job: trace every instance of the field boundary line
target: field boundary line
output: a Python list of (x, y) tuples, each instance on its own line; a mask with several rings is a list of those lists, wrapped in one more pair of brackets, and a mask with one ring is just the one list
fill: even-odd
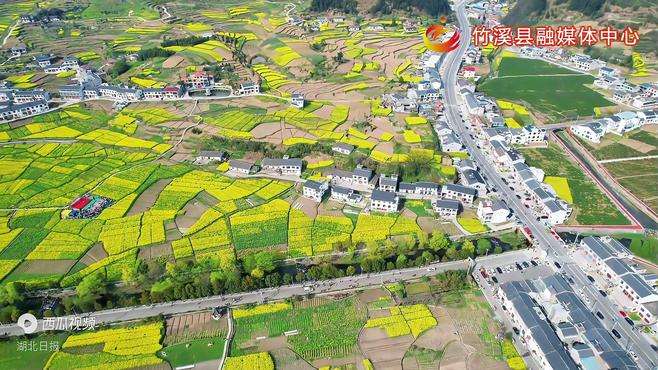
[(658, 158), (658, 155), (651, 155), (647, 156), (643, 156), (633, 157), (623, 158), (609, 159), (596, 161), (601, 164), (610, 163), (621, 162), (628, 161), (641, 160), (650, 159), (654, 159)]

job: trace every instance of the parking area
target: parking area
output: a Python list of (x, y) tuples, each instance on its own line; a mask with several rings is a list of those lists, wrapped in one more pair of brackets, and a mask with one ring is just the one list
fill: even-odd
[(512, 281), (535, 279), (551, 275), (557, 268), (532, 250), (528, 250), (524, 257), (526, 258), (519, 258), (514, 261), (510, 261), (502, 264), (494, 261), (478, 264), (475, 272), (481, 280), (493, 288), (497, 285)]

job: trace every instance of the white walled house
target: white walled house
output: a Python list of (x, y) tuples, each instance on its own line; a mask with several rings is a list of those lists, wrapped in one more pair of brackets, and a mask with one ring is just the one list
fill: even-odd
[(237, 173), (244, 174), (249, 174), (254, 173), (256, 169), (253, 163), (247, 161), (234, 159), (229, 161), (229, 169)]
[(398, 183), (399, 179), (397, 174), (393, 174), (389, 176), (388, 176), (384, 174), (380, 174), (378, 184), (378, 189), (382, 191), (392, 192), (396, 192), (397, 191)]
[(459, 201), (447, 199), (436, 199), (431, 202), (434, 212), (441, 218), (452, 218), (456, 217), (459, 211), (460, 204)]
[(463, 145), (459, 139), (452, 133), (450, 133), (439, 137), (440, 145), (442, 152), (458, 152), (463, 150)]
[(339, 186), (331, 186), (331, 190), (330, 199), (355, 206), (360, 205), (364, 199), (362, 195), (357, 191), (352, 189)]
[(308, 180), (303, 184), (302, 194), (303, 196), (311, 199), (319, 203), (321, 202), (324, 196), (329, 189), (329, 184), (325, 182), (317, 182), (312, 180)]
[(11, 104), (4, 107), (0, 107), (0, 121), (6, 121), (18, 119), (28, 117), (40, 113), (47, 111), (49, 107), (48, 102), (44, 100), (39, 100), (20, 104)]
[(305, 100), (303, 95), (298, 93), (293, 93), (291, 99), (291, 105), (296, 108), (301, 109), (303, 109), (305, 104)]
[(219, 151), (203, 150), (199, 152), (196, 158), (196, 162), (199, 163), (222, 162), (226, 160), (229, 157), (225, 151)]
[(399, 207), (399, 198), (394, 192), (377, 190), (373, 190), (371, 196), (370, 205), (370, 209), (373, 211), (389, 213), (397, 212)]
[(601, 139), (605, 134), (605, 126), (601, 122), (595, 121), (580, 125), (575, 125), (570, 127), (570, 131), (575, 135), (579, 137), (594, 143), (600, 143)]
[(460, 185), (454, 184), (447, 184), (442, 186), (441, 191), (441, 197), (448, 199), (457, 200), (463, 203), (468, 204), (472, 204), (476, 196), (477, 192), (475, 189)]
[(282, 175), (295, 176), (300, 176), (302, 171), (303, 164), (301, 159), (297, 158), (264, 158), (261, 162), (261, 168), (266, 171), (274, 172)]
[(486, 200), (479, 203), (477, 209), (477, 215), (480, 220), (484, 223), (489, 224), (501, 224), (507, 222), (510, 215), (510, 211), (508, 207), (501, 201), (496, 201)]
[(354, 150), (354, 146), (349, 144), (340, 142), (337, 142), (332, 145), (332, 151), (333, 151), (340, 154), (346, 155), (350, 155)]

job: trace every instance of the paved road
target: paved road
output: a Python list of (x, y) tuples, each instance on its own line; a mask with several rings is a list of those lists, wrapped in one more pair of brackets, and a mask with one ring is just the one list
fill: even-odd
[(549, 259), (557, 261), (562, 265), (562, 270), (575, 281), (573, 287), (575, 291), (583, 291), (590, 301), (590, 306), (603, 313), (606, 319), (604, 323), (609, 330), (616, 328), (623, 338), (618, 342), (624, 347), (632, 347), (639, 358), (637, 362), (642, 369), (649, 369), (656, 366), (656, 355), (647, 341), (616, 313), (614, 304), (608, 299), (603, 297), (592, 287), (584, 272), (570, 258), (565, 244), (554, 237), (545, 226), (537, 220), (530, 210), (524, 207), (514, 193), (503, 181), (495, 167), (477, 146), (471, 138), (461, 117), (457, 96), (457, 73), (460, 67), (462, 57), (470, 43), (470, 25), (466, 17), (464, 2), (454, 4), (454, 8), (463, 37), (460, 46), (456, 51), (449, 54), (443, 70), (445, 86), (446, 116), (451, 127), (462, 139), (472, 157), (493, 187), (498, 190), (499, 195), (515, 213), (523, 225), (529, 228), (540, 248), (545, 250)]
[[(162, 315), (169, 315), (204, 310), (219, 306), (231, 306), (277, 300), (306, 295), (310, 292), (304, 287), (313, 286), (313, 294), (324, 294), (357, 289), (395, 282), (412, 280), (425, 276), (432, 276), (444, 271), (457, 270), (466, 270), (469, 266), (470, 260), (462, 260), (450, 262), (438, 262), (426, 266), (368, 274), (364, 274), (312, 283), (288, 285), (277, 288), (270, 288), (249, 292), (207, 297), (202, 298), (100, 311), (83, 314), (79, 318), (89, 317), (93, 319), (97, 325), (142, 319)], [(488, 263), (510, 263), (527, 254), (524, 250), (476, 258), (476, 262), (486, 261)], [(0, 337), (24, 335), (23, 329), (13, 323), (0, 326)], [(38, 320), (37, 332), (43, 331), (43, 320)], [(72, 320), (75, 316), (66, 316), (62, 318)]]

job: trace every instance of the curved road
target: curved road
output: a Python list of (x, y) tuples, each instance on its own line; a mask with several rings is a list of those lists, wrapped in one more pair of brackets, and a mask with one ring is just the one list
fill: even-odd
[(459, 135), (474, 160), (501, 197), (514, 212), (524, 226), (530, 230), (538, 246), (546, 251), (548, 260), (560, 261), (562, 268), (562, 272), (574, 280), (573, 289), (589, 298), (590, 307), (594, 307), (604, 315), (603, 323), (608, 330), (616, 329), (620, 333), (622, 338), (618, 341), (623, 348), (632, 348), (639, 357), (637, 361), (640, 368), (645, 369), (655, 368), (657, 363), (656, 354), (645, 339), (617, 313), (616, 307), (608, 298), (602, 297), (589, 281), (584, 273), (577, 264), (573, 262), (564, 243), (554, 237), (544, 225), (537, 220), (530, 210), (524, 207), (514, 193), (504, 182), (494, 166), (478, 147), (470, 135), (462, 119), (457, 98), (457, 74), (462, 62), (462, 58), (470, 43), (470, 25), (466, 16), (465, 7), (466, 1), (455, 3), (454, 9), (462, 36), (460, 46), (457, 50), (447, 55), (446, 62), (442, 67), (443, 79), (445, 83), (446, 116), (453, 131)]

